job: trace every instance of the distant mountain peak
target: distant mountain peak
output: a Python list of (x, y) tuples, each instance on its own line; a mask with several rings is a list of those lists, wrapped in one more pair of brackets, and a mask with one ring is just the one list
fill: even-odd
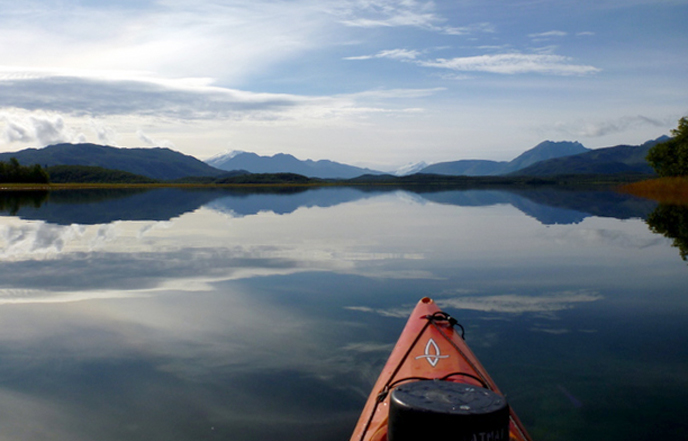
[(565, 156), (582, 153), (586, 152), (590, 150), (577, 141), (555, 141), (547, 140), (538, 144), (534, 147), (528, 150), (517, 157), (512, 162), (516, 161), (520, 158), (526, 157), (539, 156), (544, 157), (549, 155), (548, 159), (555, 157)]
[(504, 174), (519, 170), (541, 161), (557, 158), (575, 155), (588, 152), (590, 150), (577, 141), (555, 141), (547, 140), (538, 144), (520, 155), (513, 160), (509, 162), (502, 172)]
[(16, 152), (6, 153), (0, 153), (0, 161), (5, 161), (14, 156), (23, 164), (39, 164), (44, 166), (67, 165), (77, 165), (95, 167), (101, 167), (113, 170), (118, 170), (160, 180), (167, 180), (178, 179), (191, 176), (219, 176), (222, 172), (191, 156), (163, 147), (150, 148), (144, 147), (123, 148), (87, 143), (72, 144), (68, 142), (46, 146), (40, 149), (27, 149)]
[(667, 135), (663, 135), (653, 140), (646, 141), (642, 146), (653, 146), (659, 143), (661, 143), (667, 141), (671, 139), (671, 137)]
[(229, 160), (241, 154), (246, 153), (245, 151), (237, 150), (226, 150), (225, 152), (217, 154), (205, 160), (206, 163), (212, 166), (214, 162)]
[(336, 178), (352, 178), (367, 174), (382, 174), (382, 172), (339, 163), (327, 160), (301, 160), (290, 154), (278, 153), (272, 156), (261, 156), (255, 153), (242, 152), (231, 157), (227, 156), (208, 159), (206, 163), (219, 169), (228, 171), (237, 170), (245, 170), (252, 173), (294, 173), (313, 178), (321, 178), (325, 179)]
[(531, 149), (532, 150), (540, 148), (547, 146), (562, 147), (572, 146), (576, 146), (585, 148), (580, 142), (576, 141), (560, 141), (546, 140), (541, 142)]
[(397, 176), (404, 176), (413, 174), (418, 172), (429, 166), (424, 160), (419, 162), (414, 162), (406, 164), (396, 169), (392, 173)]
[(540, 143), (534, 147), (523, 153), (510, 162), (501, 162), (485, 160), (464, 160), (434, 164), (429, 166), (422, 170), (423, 173), (428, 173), (454, 175), (480, 176), (497, 175), (511, 173), (541, 161), (588, 152), (589, 150), (577, 141), (552, 141), (548, 140)]

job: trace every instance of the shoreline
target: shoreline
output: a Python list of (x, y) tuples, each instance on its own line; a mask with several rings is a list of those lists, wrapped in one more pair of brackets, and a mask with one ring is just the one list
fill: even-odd
[(401, 177), (387, 176), (363, 176), (358, 178), (343, 180), (324, 180), (304, 177), (305, 180), (282, 179), (274, 175), (257, 175), (252, 179), (241, 178), (233, 182), (159, 182), (77, 183), (8, 183), (0, 184), (0, 191), (42, 191), (88, 189), (128, 189), (185, 188), (191, 189), (234, 188), (268, 188), (287, 187), (302, 188), (337, 187), (429, 187), (450, 189), (531, 188), (560, 188), (564, 189), (579, 188), (615, 189), (628, 187), (639, 182), (654, 181), (650, 176), (626, 175), (562, 175), (542, 177), (530, 176), (473, 176), (427, 175), (421, 174)]
[(618, 191), (635, 196), (653, 200), (664, 204), (681, 205), (688, 205), (688, 177), (661, 177), (663, 178), (650, 179), (622, 185)]
[(242, 183), (220, 184), (188, 183), (133, 183), (129, 184), (123, 183), (60, 183), (58, 184), (0, 184), (0, 191), (25, 191), (40, 190), (44, 191), (61, 190), (102, 189), (128, 189), (126, 188), (139, 189), (172, 188), (220, 188), (243, 187), (314, 187), (338, 185), (338, 184), (321, 183), (317, 184), (280, 183), (270, 184), (261, 183), (249, 184)]

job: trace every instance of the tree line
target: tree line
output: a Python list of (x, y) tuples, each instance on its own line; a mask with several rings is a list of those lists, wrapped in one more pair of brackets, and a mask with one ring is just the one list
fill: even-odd
[(50, 181), (49, 175), (45, 169), (38, 164), (31, 166), (22, 166), (16, 158), (12, 157), (9, 162), (0, 161), (0, 183), (49, 183)]
[(688, 176), (688, 116), (684, 116), (679, 121), (677, 129), (672, 130), (672, 138), (664, 142), (658, 144), (651, 148), (647, 156), (647, 160), (660, 177)]
[[(672, 130), (673, 137), (666, 141), (658, 144), (651, 148), (646, 158), (648, 162), (660, 177), (675, 176), (688, 176), (688, 116), (684, 116), (679, 121), (677, 129)], [(0, 183), (50, 183), (50, 175), (44, 168), (37, 164), (30, 166), (22, 166), (16, 158), (12, 157), (8, 162), (0, 161)], [(89, 181), (107, 181), (112, 180), (114, 176), (106, 176), (110, 179), (103, 179), (104, 169), (95, 170), (59, 170), (67, 180), (77, 177), (84, 179), (82, 175), (86, 172)], [(289, 174), (275, 174), (263, 179), (269, 182), (286, 180), (292, 183), (306, 183)], [(233, 177), (227, 181), (242, 182), (250, 179), (245, 177)], [(117, 181), (131, 179), (133, 176), (117, 176)], [(308, 178), (298, 177), (307, 180)]]

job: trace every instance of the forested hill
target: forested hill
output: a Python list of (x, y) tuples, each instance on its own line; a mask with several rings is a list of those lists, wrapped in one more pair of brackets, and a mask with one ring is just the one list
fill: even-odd
[(0, 161), (8, 162), (13, 156), (22, 164), (38, 164), (44, 167), (49, 167), (59, 165), (76, 165), (98, 167), (119, 170), (159, 180), (172, 180), (192, 176), (219, 176), (225, 173), (193, 157), (165, 148), (119, 148), (94, 144), (58, 144), (39, 149), (29, 149), (7, 153), (0, 153)]
[[(313, 178), (312, 174), (350, 174), (353, 178), (328, 178), (335, 180), (355, 179), (362, 177), (365, 182), (387, 182), (395, 177), (364, 169), (339, 165), (346, 168), (346, 173), (340, 170), (326, 173), (320, 168), (334, 164), (329, 161), (299, 161), (289, 155), (278, 155), (268, 158), (271, 171), (251, 170), (239, 167), (243, 163), (234, 163), (232, 172), (218, 169), (193, 157), (165, 148), (119, 148), (94, 144), (58, 144), (39, 149), (29, 149), (7, 153), (0, 153), (0, 162), (15, 164), (11, 171), (22, 165), (30, 168), (35, 164), (41, 168), (48, 169), (53, 182), (103, 182), (120, 183), (125, 182), (170, 181), (192, 183), (214, 183), (313, 184), (323, 178)], [(620, 146), (591, 150), (587, 149), (577, 142), (543, 142), (509, 162), (500, 162), (480, 160), (465, 160), (435, 164), (427, 167), (412, 179), (418, 181), (446, 181), (446, 176), (503, 177), (521, 176), (542, 177), (565, 175), (654, 174), (646, 158), (649, 148), (669, 138), (661, 137), (639, 146)], [(254, 154), (244, 153), (233, 157), (248, 161), (252, 158), (265, 159)], [(302, 168), (308, 165), (318, 168), (318, 173), (308, 170), (299, 172), (291, 169), (297, 165)], [(11, 177), (7, 171), (6, 178), (18, 182), (25, 182)], [(64, 165), (68, 168), (54, 168)], [(300, 179), (305, 176), (311, 179)]]
[(101, 167), (87, 166), (59, 165), (46, 168), (50, 179), (50, 183), (98, 183), (121, 184), (147, 184), (159, 182), (151, 178), (131, 173), (118, 170), (114, 170)]
[(462, 160), (438, 163), (428, 166), (419, 172), (429, 174), (454, 175), (479, 176), (494, 176), (507, 174), (519, 170), (536, 163), (554, 158), (580, 154), (590, 151), (581, 144), (577, 142), (562, 141), (558, 142), (550, 141), (544, 141), (509, 162), (485, 160)]
[(327, 160), (300, 160), (291, 155), (282, 153), (271, 156), (262, 156), (248, 152), (233, 152), (228, 154), (217, 156), (208, 160), (207, 163), (212, 166), (226, 171), (239, 170), (245, 170), (251, 173), (265, 173), (269, 174), (280, 173), (291, 173), (298, 174), (312, 178), (329, 179), (345, 179), (352, 178), (366, 174), (384, 174), (380, 171), (357, 167)]
[(646, 158), (649, 151), (653, 146), (668, 139), (665, 135), (661, 137), (638, 146), (632, 146), (624, 145), (592, 150), (581, 154), (542, 161), (517, 171), (513, 174), (528, 176), (549, 176), (569, 174), (604, 174), (627, 173), (639, 173), (654, 174), (653, 170)]

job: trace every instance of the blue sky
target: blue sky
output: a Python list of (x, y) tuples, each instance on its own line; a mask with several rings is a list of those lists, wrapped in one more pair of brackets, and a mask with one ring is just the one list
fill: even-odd
[(59, 142), (92, 142), (126, 147), (165, 146), (203, 159), (228, 150), (252, 151), (261, 154), (290, 153), (302, 159), (330, 159), (352, 164), (389, 168), (416, 161), (434, 162), (463, 159), (509, 160), (544, 140), (576, 140), (591, 148), (640, 143), (668, 133), (688, 111), (688, 30), (688, 0), (528, 0), (507, 2), (491, 0), (233, 0), (150, 0), (113, 2), (90, 0), (0, 0), (0, 151), (12, 151)]

